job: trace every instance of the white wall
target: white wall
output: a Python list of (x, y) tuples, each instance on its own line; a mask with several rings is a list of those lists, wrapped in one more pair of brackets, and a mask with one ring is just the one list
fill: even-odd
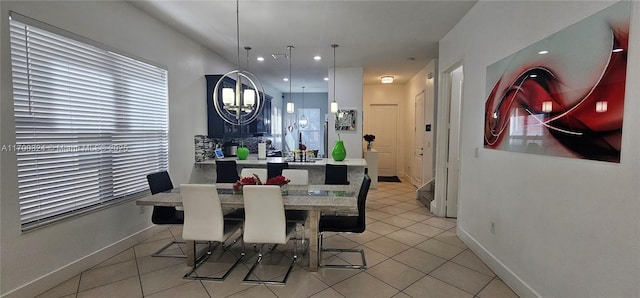
[[(362, 132), (363, 126), (362, 122), (363, 92), (363, 67), (336, 67), (335, 73), (336, 77), (335, 91), (338, 95), (336, 99), (340, 109), (353, 109), (357, 110), (357, 131), (339, 131), (340, 137), (343, 141), (347, 152), (347, 158), (362, 158)], [(329, 118), (328, 155), (330, 156), (334, 146), (338, 138), (335, 128), (335, 115), (330, 113)], [(329, 68), (329, 92), (327, 106), (328, 108), (330, 102), (334, 100), (333, 79), (333, 68)]]
[[(407, 132), (409, 122), (405, 116), (410, 116), (412, 109), (408, 110), (406, 90), (406, 85), (394, 84), (378, 84), (374, 85), (363, 85), (364, 134), (370, 134), (371, 130), (368, 130), (371, 126), (372, 121), (380, 121), (380, 119), (373, 119), (367, 116), (371, 111), (371, 105), (376, 104), (394, 104), (398, 106), (398, 115), (403, 115), (398, 119), (397, 138), (397, 155), (396, 164), (397, 174), (401, 176), (407, 173), (405, 158), (408, 140), (413, 140), (413, 135), (408, 135)], [(361, 138), (360, 147), (366, 146), (366, 142)], [(375, 149), (375, 141), (374, 146)]]
[[(435, 119), (435, 99), (437, 91), (436, 88), (436, 72), (437, 60), (432, 60), (426, 66), (413, 76), (406, 85), (408, 113), (405, 115), (412, 120), (407, 127), (406, 139), (412, 141), (407, 143), (405, 153), (406, 158), (405, 163), (405, 172), (409, 174), (413, 172), (410, 165), (413, 164), (413, 130), (415, 123), (415, 114), (412, 112), (415, 105), (415, 97), (422, 92), (425, 91), (424, 112), (424, 117), (425, 123), (430, 123), (433, 131), (425, 133), (423, 148), (423, 182), (427, 182), (433, 178), (434, 174), (433, 164), (435, 157), (434, 151)], [(428, 78), (430, 73), (432, 76), (431, 80)]]
[[(638, 129), (640, 112), (640, 86), (636, 83), (640, 78), (640, 23), (637, 18), (640, 12), (640, 3), (633, 1), (622, 146), (621, 164), (483, 149), (483, 115), (486, 96), (486, 67), (491, 64), (580, 20), (609, 6), (613, 2), (572, 1), (516, 2), (479, 1), (470, 11), (440, 42), (440, 69), (445, 69), (464, 57), (464, 87), (461, 108), (461, 169), (459, 197), (458, 235), (521, 296), (566, 297), (640, 297), (640, 196), (640, 165)], [(490, 222), (496, 222), (496, 234), (490, 233)], [(479, 149), (479, 157), (474, 156), (475, 149)], [(438, 134), (446, 129), (440, 126)]]
[[(60, 1), (20, 1), (14, 2), (0, 1), (2, 27), (0, 32), (1, 108), (1, 144), (15, 144), (11, 87), (8, 26), (9, 9), (13, 11), (88, 38), (167, 68), (169, 72), (169, 141), (170, 172), (175, 186), (189, 181), (194, 162), (193, 135), (206, 132), (205, 74), (224, 73), (235, 67), (200, 45), (145, 14), (126, 2), (118, 1)], [(32, 282), (37, 282), (12, 294), (24, 297), (36, 295), (38, 290), (44, 290), (71, 277), (101, 258), (94, 257), (102, 252), (115, 253), (118, 245), (129, 240), (131, 236), (150, 227), (151, 208), (145, 208), (143, 214), (133, 201), (26, 233), (20, 232), (15, 153), (2, 151), (0, 177), (2, 185), (0, 190), (1, 252), (0, 295), (4, 295)], [(268, 86), (264, 86), (269, 94), (279, 98), (280, 93), (275, 94)]]

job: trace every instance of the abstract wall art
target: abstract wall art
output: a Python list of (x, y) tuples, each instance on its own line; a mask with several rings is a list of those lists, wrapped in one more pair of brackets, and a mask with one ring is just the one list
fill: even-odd
[(493, 149), (613, 162), (620, 162), (630, 15), (630, 1), (621, 1), (601, 11), (487, 67), (487, 98), (485, 104), (484, 133), (484, 147)]
[(335, 115), (335, 130), (339, 130), (354, 131), (356, 130), (356, 110), (339, 110)]

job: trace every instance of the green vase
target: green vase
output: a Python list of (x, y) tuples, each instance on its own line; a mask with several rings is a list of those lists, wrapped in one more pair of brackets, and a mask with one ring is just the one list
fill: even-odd
[(338, 140), (335, 145), (332, 152), (332, 156), (335, 161), (343, 161), (346, 157), (346, 150), (344, 144), (342, 140)]
[(247, 159), (247, 158), (249, 154), (249, 149), (245, 147), (239, 147), (236, 152), (237, 156), (239, 160), (243, 160)]

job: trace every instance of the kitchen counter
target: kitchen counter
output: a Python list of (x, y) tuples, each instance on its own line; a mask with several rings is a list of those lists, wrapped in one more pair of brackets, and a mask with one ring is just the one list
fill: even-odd
[[(346, 159), (343, 161), (335, 161), (329, 158), (316, 159), (312, 162), (288, 162), (289, 168), (294, 169), (307, 169), (309, 172), (309, 184), (324, 184), (325, 168), (325, 164), (342, 165), (346, 165), (348, 178), (351, 184), (357, 187), (361, 184), (367, 164), (366, 159)], [(189, 183), (215, 183), (216, 179), (215, 160), (209, 160), (201, 162), (196, 162)], [(281, 157), (269, 157), (265, 160), (258, 160), (257, 155), (253, 154), (244, 160), (239, 160), (235, 157), (226, 157), (221, 160), (236, 160), (239, 174), (243, 168), (266, 168), (268, 162), (278, 163), (287, 162), (285, 158)]]
[[(321, 158), (313, 159), (313, 161), (302, 162), (296, 161), (297, 162), (289, 161), (283, 157), (267, 157), (267, 159), (258, 160), (256, 155), (251, 154), (246, 160), (239, 160), (235, 157), (226, 157), (221, 160), (235, 160), (238, 165), (242, 165), (261, 166), (266, 167), (267, 162), (278, 163), (287, 162), (292, 167), (315, 167), (313, 166), (324, 167), (326, 164), (343, 165), (361, 167), (366, 167), (367, 163), (365, 159), (350, 159), (348, 158), (343, 161), (334, 161), (333, 159), (325, 158)], [(194, 163), (197, 165), (215, 165), (215, 159)]]

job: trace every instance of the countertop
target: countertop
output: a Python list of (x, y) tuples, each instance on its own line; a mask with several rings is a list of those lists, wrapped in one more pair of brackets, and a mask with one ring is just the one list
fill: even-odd
[[(288, 162), (289, 165), (305, 166), (314, 167), (323, 167), (327, 164), (342, 165), (362, 167), (366, 167), (367, 163), (365, 159), (348, 158), (343, 161), (335, 161), (332, 159), (325, 158), (319, 159), (321, 158), (316, 159), (312, 162), (298, 162), (288, 161), (283, 157), (266, 157), (268, 159), (258, 160), (256, 155), (251, 154), (248, 158), (244, 160), (240, 160), (235, 157), (226, 157), (221, 160), (235, 160), (238, 165), (265, 165), (269, 162), (277, 163)], [(196, 162), (195, 164), (200, 165), (214, 165), (217, 159), (200, 162)]]

